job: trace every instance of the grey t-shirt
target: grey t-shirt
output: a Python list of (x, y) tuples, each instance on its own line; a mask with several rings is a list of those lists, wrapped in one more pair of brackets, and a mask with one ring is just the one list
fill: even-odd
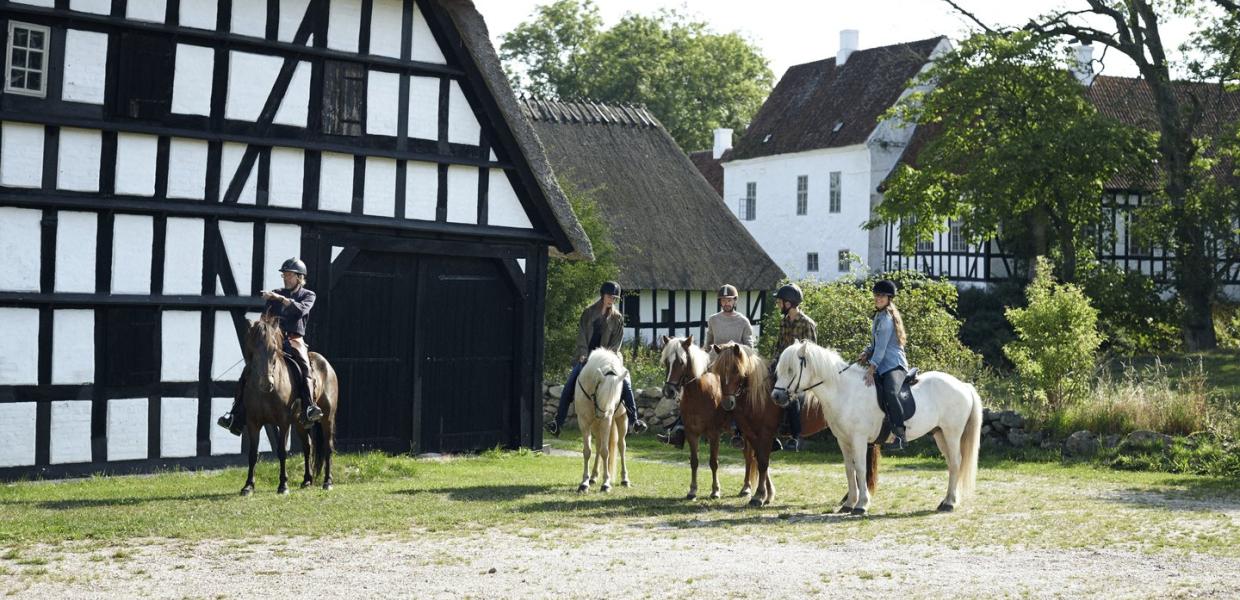
[(753, 333), (750, 321), (742, 314), (735, 310), (730, 313), (721, 311), (709, 317), (707, 321), (708, 326), (704, 346), (734, 342), (748, 346), (753, 346)]

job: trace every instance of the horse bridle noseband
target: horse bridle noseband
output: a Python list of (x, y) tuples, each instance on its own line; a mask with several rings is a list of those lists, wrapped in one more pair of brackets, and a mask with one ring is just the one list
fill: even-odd
[[(693, 382), (699, 379), (700, 376), (695, 376), (686, 380), (685, 378), (690, 372), (689, 366), (686, 362), (685, 369), (677, 383), (672, 383), (670, 379), (665, 380), (665, 386), (672, 386), (678, 393), (681, 392), (684, 387)], [(671, 371), (669, 366), (669, 376)]]
[(798, 357), (799, 361), (799, 368), (797, 376), (792, 383), (797, 384), (786, 388), (782, 388), (777, 386), (773, 389), (791, 394), (793, 389), (795, 388), (798, 394), (804, 393), (825, 383), (825, 381), (820, 381), (803, 389), (798, 386), (803, 374), (807, 358), (803, 357)]

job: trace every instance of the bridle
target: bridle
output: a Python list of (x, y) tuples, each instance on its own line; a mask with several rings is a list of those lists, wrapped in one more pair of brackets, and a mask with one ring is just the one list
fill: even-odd
[(800, 382), (803, 376), (806, 363), (806, 357), (798, 356), (799, 366), (797, 376), (793, 379), (792, 384), (788, 388), (774, 387), (774, 390), (783, 392), (790, 395), (793, 393), (801, 394), (821, 385), (826, 381), (821, 380), (805, 388), (800, 388)]
[[(598, 403), (597, 398), (598, 390), (603, 382), (601, 379), (595, 384), (593, 393), (587, 391), (579, 377), (577, 381), (578, 386), (582, 392), (591, 402), (595, 408), (596, 416), (600, 418), (606, 413)], [(613, 371), (607, 373), (603, 373), (604, 377), (609, 376), (617, 376), (619, 375)]]
[(668, 372), (669, 378), (665, 380), (665, 387), (670, 386), (679, 394), (685, 386), (699, 379), (700, 375), (685, 379), (690, 374), (691, 370), (687, 360), (680, 377), (677, 382), (673, 383), (670, 378), (672, 370), (679, 361), (679, 356), (669, 365)]

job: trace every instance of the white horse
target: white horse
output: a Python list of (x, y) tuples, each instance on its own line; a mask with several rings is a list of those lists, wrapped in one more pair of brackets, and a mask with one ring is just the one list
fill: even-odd
[[(850, 492), (840, 511), (863, 516), (869, 505), (869, 495), (865, 482), (867, 444), (885, 441), (877, 440), (884, 417), (876, 398), (876, 387), (865, 385), (863, 368), (853, 368), (836, 352), (803, 340), (790, 346), (779, 357), (773, 399), (782, 406), (791, 396), (804, 392), (810, 400), (820, 402), (832, 431), (841, 448)], [(927, 434), (932, 434), (948, 465), (948, 486), (946, 496), (937, 508), (942, 512), (952, 511), (963, 497), (972, 492), (975, 486), (982, 419), (981, 399), (974, 387), (946, 373), (925, 371), (911, 388), (916, 404), (916, 412), (906, 422), (907, 439), (912, 440)]]
[[(614, 461), (618, 455), (621, 471), (621, 485), (630, 486), (625, 458), (625, 440), (628, 424), (626, 409), (621, 405), (623, 383), (628, 375), (620, 355), (605, 348), (600, 348), (591, 352), (584, 367), (579, 374), (574, 392), (574, 406), (583, 439), (583, 476), (577, 492), (585, 493), (596, 480), (601, 459), (603, 471), (602, 492), (610, 491)], [(597, 447), (593, 472), (589, 470), (592, 439)]]

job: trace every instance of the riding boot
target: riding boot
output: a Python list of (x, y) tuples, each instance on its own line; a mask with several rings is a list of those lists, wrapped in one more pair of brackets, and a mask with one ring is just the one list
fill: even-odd
[(668, 427), (665, 432), (656, 436), (658, 440), (666, 444), (673, 445), (682, 450), (685, 442), (685, 431), (682, 419), (677, 417), (673, 424)]
[(627, 413), (629, 429), (636, 434), (641, 434), (647, 430), (647, 426), (645, 422), (638, 417), (637, 408), (630, 380), (626, 374), (622, 387), (621, 399)]
[(798, 397), (793, 399), (785, 410), (789, 427), (790, 439), (784, 448), (798, 453), (801, 448), (801, 434), (802, 430), (801, 415), (802, 400)]
[(584, 363), (579, 362), (574, 364), (560, 394), (559, 402), (554, 420), (544, 425), (544, 429), (554, 436), (558, 438), (566, 420), (568, 409), (574, 397), (574, 393), (578, 376), (584, 365)]
[(894, 439), (892, 443), (886, 446), (891, 450), (904, 450), (907, 443), (904, 421), (903, 408), (900, 404), (898, 396), (906, 374), (903, 368), (894, 368), (876, 379), (880, 382), (880, 389), (884, 402), (884, 406)]
[(239, 436), (243, 433), (245, 422), (244, 405), (242, 401), (242, 397), (246, 384), (246, 377), (248, 372), (248, 368), (243, 368), (237, 384), (237, 390), (233, 404), (229, 411), (223, 415), (217, 420), (217, 424), (226, 429), (234, 435)]
[(730, 442), (732, 447), (738, 449), (744, 449), (744, 440), (741, 431), (739, 427), (734, 425), (734, 432)]
[(322, 411), (313, 400), (311, 391), (312, 385), (312, 378), (306, 377), (302, 382), (301, 396), (302, 400), (302, 422), (307, 426), (321, 420), (323, 415)]

